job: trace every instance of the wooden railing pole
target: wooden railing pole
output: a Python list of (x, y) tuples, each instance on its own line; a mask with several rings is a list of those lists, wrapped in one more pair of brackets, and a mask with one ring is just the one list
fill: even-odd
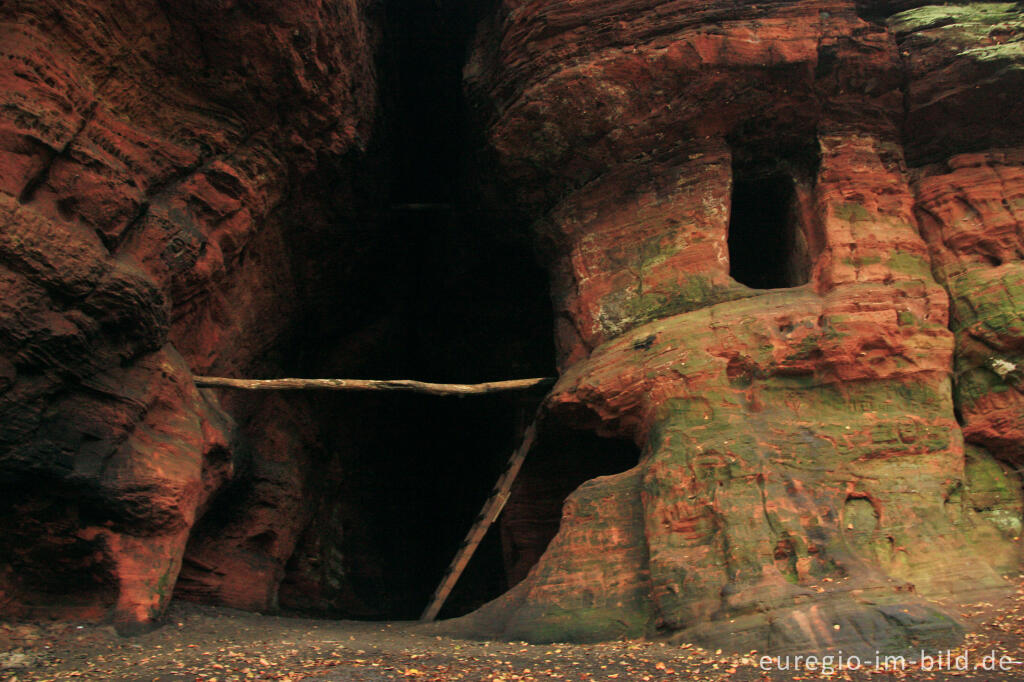
[(338, 390), (361, 391), (401, 391), (421, 393), (441, 396), (486, 394), (505, 391), (524, 390), (553, 384), (555, 380), (551, 378), (534, 378), (499, 381), (474, 384), (445, 384), (402, 379), (390, 380), (330, 379), (313, 379), (289, 378), (256, 380), (219, 377), (195, 376), (194, 381), (198, 388), (222, 388), (248, 390)]
[[(536, 378), (469, 384), (445, 384), (407, 380), (302, 379), (292, 378), (253, 380), (218, 377), (194, 376), (195, 385), (200, 388), (220, 388), (250, 390), (317, 390), (404, 391), (443, 396), (484, 394), (504, 391), (525, 390), (554, 384), (554, 378)], [(425, 622), (434, 620), (490, 527), (497, 520), (509, 497), (511, 488), (536, 437), (537, 416), (524, 432), (520, 445), (511, 455), (504, 470), (433, 595), (420, 620)]]

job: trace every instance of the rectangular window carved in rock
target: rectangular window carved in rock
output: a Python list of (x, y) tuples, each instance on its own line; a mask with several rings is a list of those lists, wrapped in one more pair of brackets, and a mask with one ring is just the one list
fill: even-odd
[(795, 287), (808, 283), (810, 267), (805, 226), (797, 199), (797, 190), (791, 174), (780, 169), (750, 171), (734, 168), (734, 175), (728, 241), (731, 277), (746, 286), (757, 289), (769, 289)]

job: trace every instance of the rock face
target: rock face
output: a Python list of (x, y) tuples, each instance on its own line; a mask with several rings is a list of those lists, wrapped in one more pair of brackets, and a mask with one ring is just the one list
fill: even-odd
[[(287, 212), (303, 210), (291, 195), (323, 162), (362, 149), (375, 111), (374, 30), (362, 3), (307, 0), (272, 2), (40, 2), (5, 2), (0, 9), (2, 110), (0, 121), (0, 482), (3, 488), (0, 608), (6, 616), (111, 618), (127, 627), (157, 619), (172, 594), (192, 527), (239, 464), (265, 470), (248, 503), (266, 513), (232, 524), (215, 539), (194, 532), (183, 591), (215, 596), (215, 601), (256, 608), (272, 602), (283, 565), (302, 525), (300, 474), (272, 466), (310, 449), (301, 413), (255, 433), (263, 449), (241, 453), (232, 423), (215, 400), (196, 391), (190, 373), (259, 371), (300, 309), (302, 280), (324, 264), (311, 259), (295, 264)], [(230, 407), (243, 428), (261, 406), (236, 402)]]
[(1022, 212), (1021, 112), (1014, 104), (1024, 60), (1020, 7), (1009, 3), (917, 7), (924, 3), (782, 2), (507, 2), (480, 36), (466, 73), (504, 177), (534, 211), (550, 260), (562, 375), (546, 405), (548, 419), (634, 440), (642, 453), (635, 468), (581, 486), (566, 502), (559, 531), (534, 569), (513, 591), (447, 629), (542, 641), (581, 640), (659, 633), (743, 651), (867, 651), (956, 639), (958, 625), (934, 600), (1003, 589), (1002, 572), (1019, 568), (1021, 487), (1009, 469), (1022, 463), (1020, 271)]
[[(870, 651), (955, 641), (961, 626), (939, 603), (998, 593), (1004, 572), (1019, 569), (1024, 453), (1024, 135), (1024, 21), (1019, 3), (930, 4), (916, 0), (711, 0), (503, 0), (482, 23), (463, 74), (481, 126), (493, 166), (478, 199), (485, 209), (500, 186), (529, 217), (549, 274), (560, 379), (543, 406), (543, 435), (500, 522), (508, 593), (443, 629), (543, 642), (657, 635), (744, 651)], [(486, 306), (482, 327), (511, 331), (531, 322), (504, 312), (519, 278), (499, 240), (484, 249), (453, 221), (416, 217), (409, 232), (372, 233), (377, 216), (344, 214), (362, 201), (358, 183), (383, 157), (378, 108), (396, 97), (379, 93), (376, 48), (384, 10), (375, 0), (9, 1), (0, 5), (0, 534), (0, 615), (111, 620), (129, 629), (157, 621), (171, 596), (262, 611), (284, 607), (349, 616), (380, 616), (379, 593), (412, 610), (432, 565), (412, 576), (402, 561), (433, 549), (439, 573), (478, 503), (464, 489), (463, 469), (491, 482), (500, 460), (430, 460), (458, 440), (486, 445), (491, 431), (506, 439), (513, 401), (451, 413), (419, 403), (217, 395), (195, 389), (192, 373), (257, 376), (313, 367), (334, 375), (393, 367), (388, 351), (416, 338), (408, 367), (467, 365), (496, 372), (536, 338), (469, 328), (461, 309)], [(443, 109), (398, 140), (448, 128)], [(316, 365), (299, 361), (321, 334), (332, 343)], [(419, 495), (432, 510), (411, 520), (406, 499)], [(416, 189), (414, 163), (397, 183)], [(409, 156), (430, 164), (433, 145)]]

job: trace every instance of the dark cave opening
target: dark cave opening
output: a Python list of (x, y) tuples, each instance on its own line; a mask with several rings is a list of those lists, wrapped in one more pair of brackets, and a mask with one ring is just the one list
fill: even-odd
[[(300, 371), (306, 375), (413, 379), (461, 383), (554, 375), (553, 329), (546, 271), (538, 264), (526, 224), (481, 197), (461, 73), (469, 40), (485, 7), (469, 0), (397, 0), (386, 5), (385, 33), (380, 65), (383, 109), (378, 153), (385, 161), (378, 185), (365, 187), (377, 200), (367, 238), (374, 243), (351, 274), (331, 286), (339, 302), (356, 292), (358, 318), (341, 315), (329, 295), (320, 297), (325, 304), (304, 321), (297, 345), (303, 349)], [(542, 396), (544, 391), (455, 398), (394, 394), (327, 394), (310, 401), (324, 446), (311, 492), (313, 516), (287, 565), (279, 596), (282, 609), (364, 619), (414, 619), (420, 615), (497, 479)], [(509, 588), (499, 531), (488, 534), (441, 612), (441, 618), (467, 613)]]
[[(418, 617), (491, 490), (543, 394), (542, 390), (467, 397), (442, 397), (407, 394), (323, 394), (311, 405), (324, 445), (324, 460), (311, 494), (316, 506), (311, 524), (289, 564), (281, 591), (281, 607), (368, 619), (410, 619)], [(360, 343), (344, 340), (323, 354), (318, 375), (424, 379), (445, 383), (554, 375), (551, 326), (546, 277), (526, 254), (446, 226), (437, 230), (434, 255), (445, 265), (442, 277), (428, 269), (409, 269), (393, 286), (396, 293), (388, 322), (357, 333)], [(464, 613), (501, 594), (508, 586), (498, 533), (490, 531), (442, 612), (442, 617)], [(302, 561), (317, 562), (323, 582), (344, 581), (342, 592), (327, 599), (327, 609), (303, 597)], [(458, 244), (464, 237), (476, 256), (465, 259)], [(352, 348), (356, 358), (338, 350)]]
[(768, 289), (794, 287), (807, 283), (809, 277), (806, 238), (802, 225), (795, 184), (791, 175), (780, 169), (758, 170), (752, 171), (734, 167), (734, 174), (728, 240), (730, 275), (739, 282), (754, 289)]
[[(320, 508), (314, 515), (312, 535), (319, 543), (300, 543), (281, 589), (282, 606), (321, 612), (315, 603), (302, 603), (301, 562), (327, 564), (325, 578), (345, 581), (344, 594), (326, 612), (339, 617), (371, 619), (415, 619), (420, 615), (504, 467), (504, 463), (516, 444), (522, 420), (532, 414), (538, 396), (502, 395), (450, 399), (412, 395), (355, 396), (337, 395), (326, 397), (320, 406), (322, 423), (334, 416), (328, 448), (331, 456), (315, 493)], [(498, 533), (490, 531), (446, 604), (442, 617), (464, 614), (500, 594), (508, 587)]]
[(536, 445), (524, 463), (499, 522), (502, 553), (509, 588), (520, 582), (537, 562), (559, 529), (563, 505), (567, 497), (583, 483), (600, 476), (617, 474), (636, 466), (640, 457), (640, 451), (632, 441), (598, 436), (593, 432), (547, 423), (540, 431)]
[[(399, 0), (385, 4), (384, 45), (380, 55), (381, 111), (377, 135), (355, 172), (340, 159), (296, 194), (312, 199), (295, 210), (291, 264), (305, 284), (303, 317), (251, 373), (284, 376), (417, 379), (451, 384), (556, 375), (553, 323), (547, 271), (539, 263), (528, 222), (510, 207), (509, 193), (493, 184), (463, 95), (461, 71), (476, 20), (487, 8), (469, 1)], [(232, 554), (262, 575), (280, 576), (265, 607), (287, 613), (376, 620), (418, 619), (482, 507), (543, 396), (542, 390), (460, 398), (388, 393), (321, 393), (230, 397), (235, 413), (249, 416), (242, 429), (250, 440), (235, 464), (238, 476), (217, 498), (193, 534), (178, 588), (182, 597), (216, 603), (225, 590), (201, 563), (218, 553), (224, 538), (243, 549)], [(524, 576), (556, 533), (565, 497), (586, 480), (634, 467), (639, 457), (633, 445), (605, 439), (548, 420), (537, 447), (531, 452), (502, 520), (489, 531), (439, 615), (443, 618), (464, 614), (499, 596)], [(246, 521), (246, 515), (275, 520), (283, 507), (293, 510), (282, 528)], [(283, 457), (274, 444), (292, 448), (298, 433), (303, 447)]]

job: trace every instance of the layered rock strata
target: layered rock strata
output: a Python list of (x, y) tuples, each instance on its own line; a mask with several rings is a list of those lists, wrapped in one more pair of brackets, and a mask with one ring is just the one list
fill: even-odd
[[(1020, 152), (984, 148), (1021, 138), (1014, 113), (999, 121), (1021, 72), (1020, 9), (1007, 3), (911, 9), (881, 22), (876, 17), (898, 8), (839, 2), (724, 3), (552, 2), (508, 3), (480, 37), (466, 74), (482, 110), (501, 171), (538, 215), (538, 235), (550, 256), (562, 376), (546, 404), (547, 419), (633, 440), (642, 451), (635, 468), (582, 485), (566, 502), (559, 531), (532, 572), (513, 591), (447, 629), (538, 641), (590, 640), (658, 633), (742, 651), (885, 650), (957, 639), (959, 625), (936, 601), (1004, 589), (1003, 573), (1020, 567), (1020, 479), (1005, 466), (1020, 463), (1019, 318), (1016, 271), (1021, 259)], [(745, 287), (735, 257), (743, 204), (740, 183), (785, 204), (775, 220), (763, 209), (741, 236), (765, 247), (760, 268), (781, 273), (768, 290)], [(769, 262), (768, 243), (780, 234), (789, 247), (783, 264)]]
[[(264, 449), (240, 453), (234, 427), (214, 397), (195, 390), (191, 372), (245, 373), (268, 368), (266, 359), (301, 309), (302, 275), (316, 274), (316, 262), (293, 263), (288, 255), (314, 249), (292, 248), (286, 214), (298, 204), (293, 194), (328, 160), (359, 152), (368, 137), (376, 103), (372, 30), (361, 2), (96, 2), (63, 3), (6, 1), (0, 11), (0, 310), (0, 471), (2, 475), (0, 609), (6, 616), (112, 619), (128, 627), (158, 619), (173, 592), (191, 529), (239, 464), (266, 470), (282, 459), (295, 468), (309, 449), (301, 414), (256, 433)], [(273, 606), (281, 571), (303, 522), (295, 507), (304, 503), (297, 473), (262, 473), (245, 510), (261, 509), (268, 518), (245, 518), (218, 539), (195, 537), (189, 573), (195, 592), (213, 601), (254, 608)], [(262, 408), (242, 402), (231, 407), (244, 426)], [(222, 541), (234, 551), (210, 551)]]

